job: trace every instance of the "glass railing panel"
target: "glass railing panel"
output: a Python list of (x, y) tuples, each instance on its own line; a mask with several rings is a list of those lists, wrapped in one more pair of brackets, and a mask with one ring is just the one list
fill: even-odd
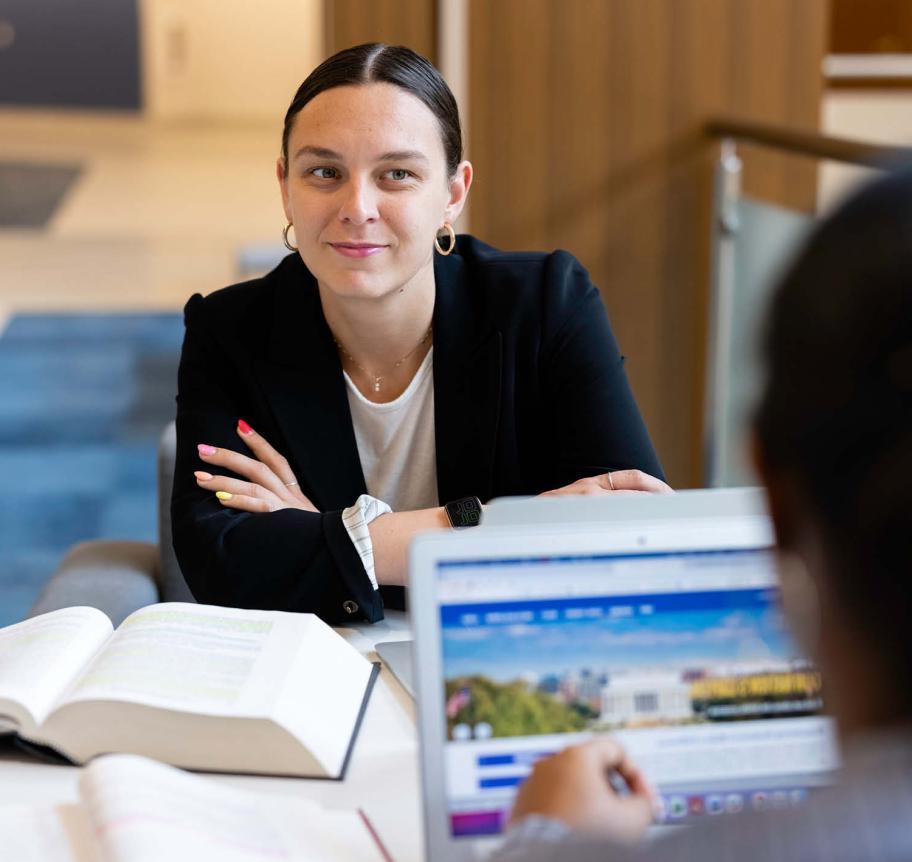
[(809, 215), (743, 196), (737, 202), (730, 235), (731, 249), (730, 265), (722, 276), (731, 282), (716, 288), (729, 291), (725, 306), (728, 310), (726, 325), (718, 328), (722, 340), (713, 351), (710, 361), (724, 363), (724, 373), (713, 375), (711, 379), (717, 382), (711, 396), (715, 405), (708, 440), (707, 462), (709, 469), (708, 484), (721, 487), (757, 484), (749, 463), (748, 442), (750, 413), (761, 384), (758, 349), (758, 340), (768, 301), (780, 275), (815, 220)]

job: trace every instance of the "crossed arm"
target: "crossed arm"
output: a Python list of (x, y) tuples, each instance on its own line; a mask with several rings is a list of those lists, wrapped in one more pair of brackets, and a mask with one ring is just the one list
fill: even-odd
[[(301, 490), (287, 459), (274, 449), (267, 440), (239, 419), (237, 434), (255, 457), (250, 457), (225, 448), (217, 448), (202, 442), (198, 444), (199, 457), (204, 464), (216, 470), (223, 469), (243, 477), (238, 479), (204, 470), (194, 472), (198, 487), (213, 493), (224, 507), (252, 513), (262, 513), (291, 508), (313, 513), (319, 511)], [(407, 546), (418, 532), (449, 526), (443, 506), (420, 510), (390, 513), (375, 519), (368, 527), (373, 545), (375, 572), (379, 584), (406, 585)], [(581, 479), (568, 485), (545, 493), (549, 495), (577, 494), (582, 495), (649, 493), (667, 493), (672, 491), (666, 483), (638, 470), (622, 470)]]

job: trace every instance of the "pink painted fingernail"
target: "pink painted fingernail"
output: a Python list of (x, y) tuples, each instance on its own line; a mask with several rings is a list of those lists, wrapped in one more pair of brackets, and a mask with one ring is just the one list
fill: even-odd
[(237, 425), (238, 429), (242, 434), (247, 435), (251, 434), (253, 431), (252, 427), (243, 419), (239, 419)]
[(201, 456), (209, 456), (213, 455), (217, 452), (217, 448), (207, 444), (198, 444), (198, 451)]
[(194, 475), (198, 480), (203, 481), (207, 481), (212, 480), (213, 476), (207, 472), (203, 471), (195, 471)]

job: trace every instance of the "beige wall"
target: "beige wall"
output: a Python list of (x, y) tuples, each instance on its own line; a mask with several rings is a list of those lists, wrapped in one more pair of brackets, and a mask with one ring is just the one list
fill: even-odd
[[(836, 90), (828, 92), (823, 99), (822, 130), (828, 134), (873, 143), (889, 145), (912, 146), (912, 90), (897, 90), (886, 91), (864, 90)], [(877, 173), (867, 169), (823, 161), (820, 165), (819, 208), (825, 211), (836, 204), (859, 183), (873, 177)]]
[(210, 121), (274, 122), (283, 114), (297, 86), (323, 57), (323, 0), (181, 0), (140, 0), (140, 17), (145, 113), (155, 119), (196, 119)]

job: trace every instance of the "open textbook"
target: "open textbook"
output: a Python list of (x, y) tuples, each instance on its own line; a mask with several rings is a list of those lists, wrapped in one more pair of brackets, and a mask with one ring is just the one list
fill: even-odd
[(245, 792), (133, 755), (109, 755), (93, 761), (80, 775), (78, 804), (38, 808), (22, 805), (0, 807), (0, 857), (7, 862), (225, 862), (296, 862), (332, 860), (356, 862), (391, 862), (377, 834), (363, 812), (328, 809), (314, 802), (274, 794)]
[(185, 603), (164, 603), (146, 607), (130, 615), (116, 631), (103, 613), (87, 606), (62, 609), (0, 629), (0, 721), (23, 740), (49, 748), (78, 764), (99, 754), (115, 752), (139, 754), (189, 769), (341, 778), (377, 671), (372, 664), (315, 615), (233, 609)]

